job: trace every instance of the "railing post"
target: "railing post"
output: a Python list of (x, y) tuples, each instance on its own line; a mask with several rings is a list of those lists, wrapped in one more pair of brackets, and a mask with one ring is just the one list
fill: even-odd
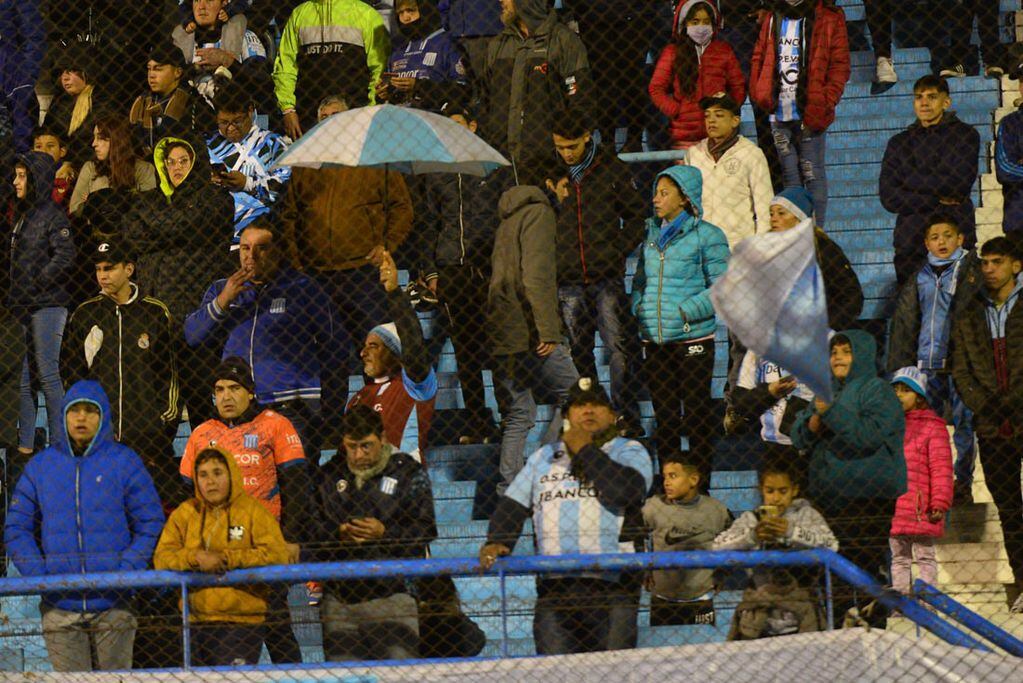
[(828, 631), (834, 630), (834, 613), (833, 582), (830, 565), (825, 565), (825, 579), (826, 601), (826, 618)]
[(502, 635), (502, 657), (507, 658), (509, 655), (508, 639), (509, 641), (507, 604), (506, 574), (502, 566), (499, 570), (499, 575), (501, 599)]
[(182, 579), (181, 584), (182, 619), (183, 655), (183, 670), (189, 670), (191, 666), (190, 618), (190, 611), (187, 580)]

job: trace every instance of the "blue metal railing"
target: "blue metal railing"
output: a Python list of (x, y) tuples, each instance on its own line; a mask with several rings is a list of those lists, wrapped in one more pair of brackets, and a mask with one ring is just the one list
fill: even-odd
[(1014, 636), (968, 608), (924, 581), (918, 579), (914, 584), (914, 589), (917, 597), (964, 626), (975, 632), (1006, 651), (1018, 657), (1023, 657), (1023, 642)]
[[(818, 566), (825, 570), (828, 626), (834, 628), (832, 609), (832, 573), (856, 588), (874, 597), (891, 610), (896, 610), (950, 644), (990, 652), (986, 645), (928, 610), (913, 600), (884, 588), (870, 575), (839, 554), (824, 548), (796, 551), (700, 551), (589, 555), (539, 556), (511, 556), (500, 559), (489, 572), (481, 572), (477, 558), (394, 560), (367, 562), (314, 563), (235, 570), (222, 575), (160, 571), (143, 571), (53, 575), (44, 577), (12, 577), (0, 579), (0, 596), (68, 591), (180, 587), (183, 601), (182, 627), (185, 650), (183, 668), (190, 668), (188, 591), (204, 587), (277, 582), (293, 584), (312, 579), (323, 581), (369, 579), (388, 577), (469, 576), (498, 576), (501, 581), (501, 606), (505, 647), (503, 652), (507, 657), (507, 599), (504, 582), (510, 575), (560, 574), (597, 571), (614, 572), (662, 569), (783, 567)], [(963, 624), (1012, 654), (1023, 657), (1023, 644), (972, 612), (948, 612)], [(931, 589), (925, 593), (929, 602), (939, 591)]]

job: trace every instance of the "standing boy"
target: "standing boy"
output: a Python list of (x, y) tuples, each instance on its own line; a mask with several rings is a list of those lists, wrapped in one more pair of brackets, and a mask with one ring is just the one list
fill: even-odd
[(974, 253), (963, 249), (964, 237), (954, 219), (946, 215), (938, 214), (929, 218), (924, 237), (928, 255), (924, 266), (903, 284), (898, 296), (890, 333), (887, 366), (889, 373), (907, 366), (917, 367), (927, 375), (926, 391), (932, 406), (941, 414), (949, 407), (955, 428), (954, 439), (957, 454), (955, 466), (955, 499), (957, 503), (972, 502), (972, 484), (975, 453), (972, 414), (963, 402), (952, 380), (949, 342), (953, 321), (966, 303), (972, 301), (981, 285), (978, 256)]

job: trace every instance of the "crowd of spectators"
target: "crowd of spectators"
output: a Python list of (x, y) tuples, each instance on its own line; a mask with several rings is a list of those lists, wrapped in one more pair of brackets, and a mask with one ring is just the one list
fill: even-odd
[[(1023, 61), (997, 43), (997, 2), (949, 3), (947, 67), (914, 82), (912, 124), (887, 142), (878, 187), (882, 205), (894, 215), (894, 267), (899, 285), (890, 335), (858, 329), (864, 291), (842, 248), (827, 235), (826, 137), (852, 70), (844, 13), (830, 0), (609, 2), (526, 0), (311, 0), (267, 9), (245, 0), (147, 1), (94, 16), (91, 4), (41, 13), (35, 0), (0, 9), (0, 138), (8, 272), (4, 282), (1, 428), (10, 493), (4, 532), (5, 550), (22, 576), (154, 568), (210, 573), (294, 562), (424, 557), (437, 535), (428, 450), (442, 378), (398, 269), (407, 269), (452, 337), (463, 404), (456, 442), (500, 441), (498, 499), (479, 558), (485, 569), (511, 552), (531, 516), (538, 554), (811, 547), (837, 549), (874, 576), (909, 594), (911, 562), (930, 583), (937, 579), (934, 542), (952, 505), (970, 502), (975, 456), (979, 453), (999, 516), (1017, 589), (1023, 588), (1023, 499), (1020, 489), (1023, 351), (1019, 235), (1023, 192), (1023, 113), (1005, 119), (995, 152), (1008, 234), (977, 246), (972, 191), (978, 175), (979, 134), (954, 114), (947, 78), (964, 76), (974, 60), (964, 39), (977, 15), (985, 75), (1020, 77)], [(801, 227), (812, 230), (827, 303), (833, 397), (826, 401), (793, 375), (730, 336), (724, 412), (712, 398), (718, 319), (709, 292), (744, 239)], [(534, 630), (539, 654), (634, 648), (641, 590), (652, 592), (651, 624), (714, 624), (713, 596), (727, 576), (696, 570), (538, 578)], [(319, 122), (381, 103), (432, 111), (498, 149), (512, 164), (483, 178), (453, 172), (417, 177), (372, 167), (291, 168), (275, 162)], [(455, 585), (386, 578), (309, 585), (310, 602), (318, 604), (327, 660), (400, 659), (435, 653), (418, 606), (432, 589), (457, 605)], [(148, 607), (110, 590), (42, 595), (42, 625), (51, 664), (59, 671), (178, 665), (180, 656), (139, 647)], [(189, 593), (195, 664), (256, 663), (264, 642), (275, 664), (301, 662), (284, 586), (212, 586)], [(754, 571), (731, 627), (734, 640), (823, 629), (816, 575)], [(759, 422), (761, 506), (736, 518), (708, 494), (718, 438), (742, 431)], [(890, 26), (893, 2), (866, 1), (879, 86), (896, 83)], [(645, 139), (680, 152), (643, 187), (616, 149), (638, 150)], [(537, 452), (526, 450), (542, 402), (559, 407)], [(738, 129), (747, 95), (765, 136), (747, 140)], [(609, 393), (599, 383), (597, 332), (610, 368)], [(485, 370), (491, 372), (500, 425), (486, 406)], [(183, 457), (173, 451), (181, 421), (191, 423)], [(639, 404), (649, 395), (655, 427), (645, 430)], [(38, 82), (57, 93), (39, 115)], [(855, 617), (877, 626), (887, 616), (878, 608)], [(854, 613), (856, 596), (839, 593), (836, 607)], [(48, 425), (37, 430), (38, 392), (44, 397)], [(954, 427), (954, 464), (943, 412)]]

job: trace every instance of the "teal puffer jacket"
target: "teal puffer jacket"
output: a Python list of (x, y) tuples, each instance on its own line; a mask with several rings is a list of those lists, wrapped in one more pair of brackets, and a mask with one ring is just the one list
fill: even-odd
[(726, 270), (729, 251), (726, 237), (721, 229), (701, 219), (702, 213), (702, 176), (698, 169), (688, 166), (674, 166), (658, 174), (654, 184), (662, 176), (668, 177), (680, 187), (695, 209), (696, 216), (687, 216), (672, 232), (662, 235), (661, 221), (655, 218), (648, 219), (646, 237), (642, 246), (641, 260), (632, 284), (632, 312), (638, 319), (642, 339), (660, 344), (695, 340), (715, 333), (716, 317), (709, 295), (709, 288)]

